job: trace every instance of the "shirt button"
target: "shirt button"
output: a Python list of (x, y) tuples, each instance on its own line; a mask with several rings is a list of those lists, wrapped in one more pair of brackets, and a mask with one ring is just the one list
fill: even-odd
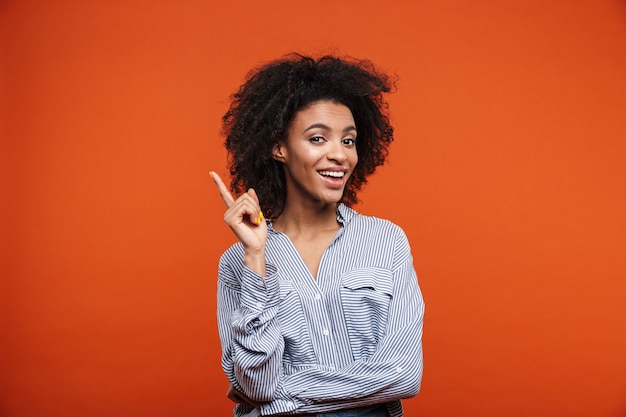
[(259, 280), (258, 283), (259, 286), (264, 286), (265, 284), (263, 280)]
[(398, 373), (400, 373), (404, 370), (400, 367), (396, 367), (396, 372)]
[(327, 336), (329, 335), (329, 331), (328, 329), (324, 329), (323, 332), (324, 335)]
[(261, 302), (257, 302), (256, 305), (256, 306), (258, 309), (262, 309), (263, 308), (263, 304)]
[(316, 300), (320, 300), (322, 298), (320, 294), (316, 294), (315, 297)]

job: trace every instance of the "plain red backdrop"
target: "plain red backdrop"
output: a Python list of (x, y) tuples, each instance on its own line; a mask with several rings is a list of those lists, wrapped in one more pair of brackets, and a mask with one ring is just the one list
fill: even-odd
[(248, 68), (293, 50), (309, 53), (335, 52), (369, 59), (399, 76), (398, 91), (389, 98), (397, 135), (388, 163), (372, 177), (358, 210), (393, 220), (407, 230), (427, 305), (424, 342), (425, 370), (421, 394), (405, 402), (406, 416), (580, 416), (613, 417), (626, 415), (626, 167), (626, 3), (616, 0), (340, 1), (149, 1), (5, 0), (0, 2), (1, 63), (2, 255), (0, 290), (0, 414), (4, 417), (199, 416), (232, 414), (221, 370), (215, 312), (216, 266), (219, 254), (235, 240), (222, 222), (223, 206), (207, 175), (210, 169), (226, 174), (219, 120)]

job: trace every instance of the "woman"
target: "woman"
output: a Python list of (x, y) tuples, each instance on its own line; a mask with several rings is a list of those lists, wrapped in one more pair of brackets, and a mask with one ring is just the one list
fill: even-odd
[(218, 316), (223, 368), (231, 384), (228, 395), (236, 404), (234, 415), (403, 416), (400, 400), (418, 394), (422, 373), (421, 337), (424, 306), (414, 270), (409, 245), (403, 230), (389, 221), (361, 215), (349, 207), (356, 202), (356, 194), (376, 168), (384, 162), (393, 134), (383, 97), (391, 88), (388, 78), (374, 69), (372, 63), (326, 56), (316, 59), (294, 54), (255, 69), (232, 98), (231, 106), (223, 118), (233, 191), (238, 197), (234, 198), (217, 173), (210, 173), (227, 208), (224, 219), (239, 240), (220, 258), (218, 286)]

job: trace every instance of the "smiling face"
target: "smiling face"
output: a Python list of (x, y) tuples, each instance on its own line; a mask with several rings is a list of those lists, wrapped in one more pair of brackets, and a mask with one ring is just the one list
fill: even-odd
[(338, 203), (342, 198), (345, 186), (358, 161), (356, 146), (357, 131), (351, 111), (344, 105), (329, 101), (317, 101), (299, 111), (295, 116), (289, 127), (287, 140), (277, 144), (273, 151), (273, 157), (283, 163), (285, 173), (287, 196), (286, 204), (325, 205)]

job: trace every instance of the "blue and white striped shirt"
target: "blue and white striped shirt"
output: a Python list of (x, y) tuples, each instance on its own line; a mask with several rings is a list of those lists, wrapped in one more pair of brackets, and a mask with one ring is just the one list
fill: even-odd
[(239, 242), (222, 254), (219, 265), (218, 294), (218, 320), (222, 351), (222, 367), (233, 386), (248, 397), (261, 403), (260, 410), (241, 403), (234, 408), (236, 417), (280, 414), (315, 413), (382, 403), (386, 403), (391, 417), (403, 416), (400, 399), (416, 395), (420, 387), (423, 366), (421, 345), (424, 307), (407, 238), (401, 228), (386, 220), (362, 215), (340, 203), (337, 217), (342, 226), (321, 258), (317, 279), (313, 279), (303, 260), (287, 236), (272, 229), (270, 221), (266, 250), (266, 279), (243, 265), (243, 248)]

